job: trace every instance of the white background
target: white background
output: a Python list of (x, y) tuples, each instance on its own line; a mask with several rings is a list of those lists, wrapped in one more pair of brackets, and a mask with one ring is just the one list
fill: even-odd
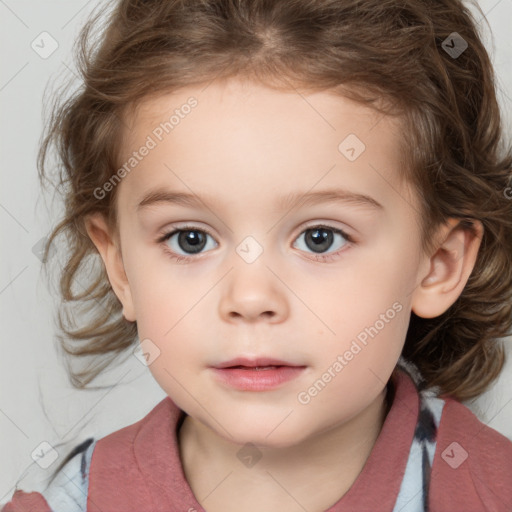
[[(37, 490), (39, 480), (55, 468), (55, 463), (44, 471), (32, 460), (31, 453), (45, 440), (58, 449), (57, 465), (71, 447), (90, 436), (98, 438), (138, 420), (148, 413), (165, 395), (144, 366), (133, 355), (93, 384), (111, 384), (110, 388), (80, 392), (71, 386), (57, 352), (53, 321), (57, 305), (55, 293), (47, 289), (39, 261), (32, 249), (47, 234), (58, 218), (58, 207), (49, 210), (39, 188), (35, 159), (43, 124), (42, 115), (43, 91), (49, 79), (59, 84), (73, 78), (72, 45), (81, 26), (98, 1), (70, 0), (0, 0), (0, 46), (2, 69), (0, 76), (0, 136), (1, 164), (0, 211), (1, 247), (0, 304), (2, 332), (0, 366), (0, 503), (8, 501), (18, 480), (24, 490)], [(512, 10), (512, 0), (488, 0), (479, 2), (490, 23), (494, 41), (490, 37), (487, 27), (483, 21), (484, 39), (497, 71), (501, 102), (509, 132), (512, 118), (512, 45), (510, 33)], [(467, 405), (487, 424), (512, 439), (512, 364), (508, 363), (499, 380), (487, 393)], [(31, 48), (31, 43), (45, 30), (58, 42), (58, 49), (48, 58), (42, 58)]]

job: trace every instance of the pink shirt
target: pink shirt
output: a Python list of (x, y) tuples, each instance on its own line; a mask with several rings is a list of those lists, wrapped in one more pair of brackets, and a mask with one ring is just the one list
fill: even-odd
[[(347, 493), (325, 512), (415, 512), (419, 511), (442, 512), (512, 512), (512, 441), (483, 423), (465, 406), (454, 400), (437, 398), (428, 390), (419, 392), (410, 375), (398, 367), (391, 378), (395, 390), (392, 405), (374, 447), (361, 472)], [(204, 512), (186, 481), (180, 461), (177, 439), (177, 429), (184, 414), (167, 396), (152, 411), (139, 421), (98, 440), (90, 447), (92, 455), (84, 482), (83, 505), (73, 509), (89, 512)], [(71, 512), (70, 508), (52, 509), (43, 494), (18, 490), (1, 512)], [(425, 474), (428, 491), (423, 495)], [(52, 500), (55, 504), (55, 489)]]

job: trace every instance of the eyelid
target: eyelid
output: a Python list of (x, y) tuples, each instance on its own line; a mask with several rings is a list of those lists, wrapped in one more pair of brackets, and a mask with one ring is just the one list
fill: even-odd
[(333, 230), (341, 232), (346, 239), (351, 242), (355, 242), (356, 240), (350, 229), (349, 231), (345, 226), (341, 227), (334, 224), (340, 221), (326, 220), (317, 220), (315, 221), (311, 221), (301, 226), (296, 236), (294, 236), (293, 240), (296, 240), (297, 237), (307, 229), (311, 229), (317, 227), (322, 227)]
[(180, 222), (159, 229), (157, 236), (162, 237), (170, 234), (176, 231), (189, 230), (195, 230), (202, 231), (208, 234), (215, 239), (216, 237), (211, 229), (202, 225), (198, 222), (197, 224), (195, 221), (190, 221), (188, 224), (187, 222), (179, 223)]
[[(342, 236), (346, 241), (345, 247), (328, 253), (319, 253), (310, 257), (305, 258), (319, 262), (326, 263), (338, 260), (344, 252), (353, 246), (358, 244), (357, 240), (349, 233), (344, 229), (331, 225), (331, 221), (324, 222), (318, 221), (311, 221), (305, 225), (302, 225), (298, 233), (293, 239), (294, 242), (304, 233), (310, 229), (317, 228), (330, 230)], [(167, 247), (167, 241), (173, 237), (176, 233), (189, 230), (194, 230), (203, 232), (210, 236), (214, 241), (217, 247), (219, 245), (214, 236), (209, 229), (190, 223), (183, 225), (175, 225), (164, 231), (157, 240), (158, 245), (164, 246), (164, 252), (177, 263), (183, 262), (188, 263), (200, 260), (208, 255), (212, 250), (189, 255), (181, 255), (173, 251)]]
[[(338, 227), (332, 224), (336, 222), (331, 220), (313, 220), (301, 225), (295, 233), (293, 237), (294, 242), (298, 237), (301, 234), (306, 230), (316, 227), (323, 227), (329, 229), (340, 231), (347, 240), (354, 243), (356, 240), (354, 235), (344, 227)], [(186, 230), (188, 229), (192, 230), (196, 229), (204, 232), (211, 236), (216, 242), (216, 236), (211, 229), (204, 226), (199, 222), (192, 221), (189, 223), (177, 223), (169, 227), (165, 227), (159, 230), (158, 235), (158, 241), (176, 231)]]

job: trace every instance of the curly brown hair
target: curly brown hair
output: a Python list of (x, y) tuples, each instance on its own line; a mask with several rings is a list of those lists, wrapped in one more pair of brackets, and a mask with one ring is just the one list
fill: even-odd
[[(498, 376), (506, 360), (502, 339), (509, 334), (512, 321), (512, 203), (509, 191), (512, 168), (512, 150), (504, 143), (493, 68), (470, 9), (458, 0), (152, 0), (120, 0), (106, 16), (106, 26), (100, 25), (104, 10), (90, 16), (74, 46), (82, 86), (66, 101), (56, 102), (39, 150), (38, 167), (42, 186), (47, 178), (49, 148), (55, 146), (58, 156), (58, 190), (62, 190), (65, 206), (64, 216), (47, 238), (43, 263), (47, 270), (51, 245), (58, 234), (65, 234), (69, 253), (60, 274), (59, 290), (64, 302), (75, 310), (69, 315), (58, 312), (61, 345), (67, 355), (76, 357), (93, 356), (92, 363), (80, 371), (67, 367), (73, 386), (83, 388), (137, 340), (137, 325), (124, 319), (121, 304), (113, 291), (98, 251), (86, 233), (86, 217), (96, 211), (104, 215), (112, 233), (117, 233), (116, 188), (100, 199), (94, 194), (118, 169), (124, 115), (142, 100), (182, 88), (241, 76), (279, 90), (332, 91), (389, 115), (399, 116), (404, 123), (401, 177), (410, 181), (420, 198), (423, 251), (433, 251), (435, 229), (449, 218), (460, 219), (467, 230), (472, 228), (472, 219), (482, 221), (484, 232), (475, 267), (460, 297), (443, 315), (426, 320), (412, 313), (402, 356), (417, 366), (427, 385), (440, 387), (440, 393), (463, 401), (481, 394)], [(453, 55), (453, 37), (468, 44), (459, 55)], [(101, 29), (95, 44), (93, 28)], [(72, 285), (84, 287), (80, 292), (72, 291)], [(84, 264), (92, 258), (95, 269)]]

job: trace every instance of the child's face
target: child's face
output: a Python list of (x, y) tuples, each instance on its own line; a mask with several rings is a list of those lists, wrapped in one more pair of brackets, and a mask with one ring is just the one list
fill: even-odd
[[(413, 291), (429, 269), (420, 248), (418, 202), (397, 180), (400, 133), (398, 123), (345, 99), (324, 92), (305, 96), (274, 91), (260, 86), (230, 82), (227, 89), (213, 82), (203, 91), (198, 86), (145, 103), (132, 120), (124, 142), (123, 163), (138, 151), (137, 162), (119, 185), (119, 224), (126, 285), (117, 289), (127, 318), (137, 321), (139, 336), (153, 360), (149, 367), (159, 384), (181, 409), (230, 441), (271, 446), (288, 446), (346, 422), (381, 400), (384, 388), (402, 350), (413, 302)], [(237, 357), (271, 357), (299, 367), (290, 380), (264, 390), (242, 390), (219, 379), (213, 367)], [(340, 200), (302, 201), (307, 195), (336, 189), (369, 196), (382, 206)], [(155, 189), (192, 195), (199, 201), (188, 205), (161, 201), (138, 208), (139, 203)], [(158, 244), (159, 237), (185, 225), (193, 229)], [(157, 129), (174, 114), (172, 130)], [(189, 258), (178, 263), (165, 249)], [(348, 242), (336, 229), (346, 232), (354, 241)], [(315, 261), (315, 255), (329, 256), (331, 260)], [(293, 195), (299, 202), (287, 202)]]

